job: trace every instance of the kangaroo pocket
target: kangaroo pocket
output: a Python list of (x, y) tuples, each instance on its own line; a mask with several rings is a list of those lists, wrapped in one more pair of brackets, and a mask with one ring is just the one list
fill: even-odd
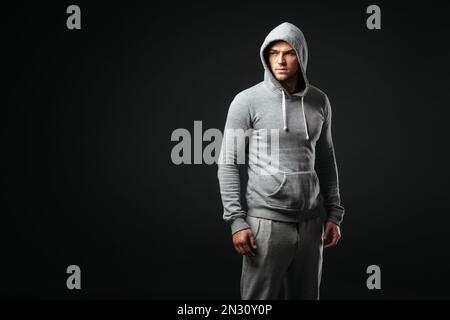
[(279, 172), (273, 175), (257, 175), (257, 184), (256, 188), (260, 190), (260, 194), (268, 205), (281, 208), (306, 210), (311, 209), (316, 206), (318, 196), (320, 191), (318, 178), (315, 171), (304, 171), (300, 172), (285, 173)]

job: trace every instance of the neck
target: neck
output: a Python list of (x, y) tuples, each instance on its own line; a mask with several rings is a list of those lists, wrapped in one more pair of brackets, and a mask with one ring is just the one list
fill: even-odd
[(298, 84), (298, 79), (299, 79), (298, 75), (298, 71), (295, 75), (283, 81), (280, 81), (280, 83), (289, 93), (293, 93), (296, 92)]
[(298, 82), (298, 78), (297, 77), (293, 77), (293, 78), (285, 80), (286, 81), (280, 81), (280, 83), (289, 93), (293, 93), (296, 91)]

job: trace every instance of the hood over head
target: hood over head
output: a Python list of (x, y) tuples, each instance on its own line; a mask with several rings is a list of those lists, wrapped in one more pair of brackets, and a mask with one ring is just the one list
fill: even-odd
[[(308, 59), (308, 50), (306, 40), (301, 30), (294, 25), (288, 22), (284, 22), (272, 30), (266, 37), (260, 49), (260, 55), (264, 70), (264, 83), (272, 90), (280, 92), (282, 96), (283, 128), (286, 132), (288, 130), (286, 113), (285, 96), (301, 96), (301, 100), (304, 124), (305, 124), (306, 135), (307, 141), (309, 138), (304, 110), (303, 101), (304, 96), (308, 90), (309, 84), (306, 75), (306, 70)], [(268, 60), (268, 51), (272, 43), (277, 42), (278, 41), (286, 41), (296, 52), (300, 67), (298, 86), (298, 90), (294, 93), (289, 93), (280, 83), (275, 77), (272, 72)]]
[[(308, 59), (308, 50), (305, 38), (301, 30), (294, 25), (288, 22), (284, 22), (272, 30), (266, 37), (260, 49), (260, 55), (264, 70), (264, 81), (271, 86), (278, 89), (283, 89), (282, 86), (272, 73), (267, 58), (269, 49), (271, 44), (278, 41), (284, 41), (290, 44), (296, 52), (300, 67), (298, 86), (300, 90), (295, 95), (304, 95), (308, 89), (309, 85), (306, 75), (306, 71)], [(284, 92), (289, 95), (288, 91)]]

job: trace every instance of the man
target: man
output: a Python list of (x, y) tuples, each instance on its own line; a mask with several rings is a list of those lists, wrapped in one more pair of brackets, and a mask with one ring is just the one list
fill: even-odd
[[(243, 256), (241, 283), (241, 299), (278, 299), (283, 292), (285, 299), (319, 299), (323, 248), (333, 248), (340, 238), (340, 225), (345, 211), (340, 202), (338, 175), (331, 133), (331, 109), (329, 100), (326, 94), (309, 83), (306, 76), (308, 53), (306, 41), (300, 29), (289, 23), (283, 23), (270, 32), (261, 46), (260, 55), (265, 72), (263, 81), (237, 94), (230, 105), (225, 126), (225, 134), (220, 157), (229, 161), (218, 161), (218, 177), (224, 210), (223, 219), (231, 225), (234, 248)], [(247, 153), (253, 153), (258, 144), (257, 161), (251, 161), (251, 155), (248, 164), (248, 183), (246, 193), (247, 211), (243, 209), (240, 199), (240, 183), (237, 156), (250, 143)], [(250, 141), (233, 144), (227, 138), (229, 133), (237, 130), (250, 131)], [(272, 150), (270, 158), (259, 152), (261, 146)]]

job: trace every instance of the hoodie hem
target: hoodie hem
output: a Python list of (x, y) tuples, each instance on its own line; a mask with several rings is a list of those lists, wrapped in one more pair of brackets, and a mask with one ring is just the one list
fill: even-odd
[(254, 202), (251, 207), (249, 206), (247, 213), (248, 216), (256, 217), (261, 218), (286, 222), (300, 222), (320, 217), (325, 221), (326, 217), (320, 205), (316, 205), (314, 208), (307, 210), (300, 210), (292, 209), (284, 210), (277, 208), (273, 208), (265, 204)]

